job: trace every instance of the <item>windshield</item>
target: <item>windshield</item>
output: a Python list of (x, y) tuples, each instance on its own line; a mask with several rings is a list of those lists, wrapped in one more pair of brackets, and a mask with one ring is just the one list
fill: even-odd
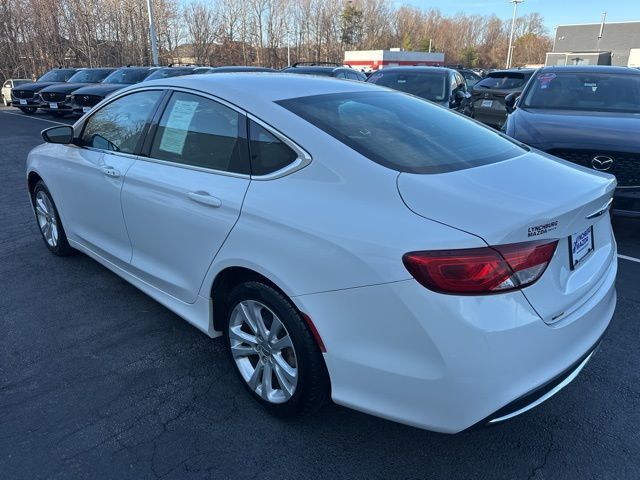
[(150, 69), (146, 68), (127, 68), (129, 67), (117, 70), (106, 77), (103, 83), (120, 84), (134, 84), (140, 82), (145, 79), (148, 74), (150, 73)]
[(157, 70), (146, 78), (145, 81), (160, 79), (188, 75), (193, 73), (193, 69), (168, 68), (164, 69)]
[(86, 70), (81, 70), (74, 74), (69, 80), (70, 83), (98, 83), (104, 80), (114, 69), (84, 69)]
[(521, 155), (525, 150), (493, 131), (459, 115), (415, 97), (395, 92), (358, 92), (320, 95), (283, 100), (277, 103), (309, 122), (359, 153), (380, 164), (399, 171), (414, 173), (441, 173), (494, 163)]
[(478, 82), (475, 86), (477, 87), (491, 89), (503, 89), (505, 90), (516, 89), (524, 86), (528, 77), (524, 73), (514, 72), (494, 72), (496, 73), (491, 73), (486, 77)]
[(55, 69), (48, 72), (39, 78), (37, 82), (65, 82), (71, 78), (77, 70), (71, 69)]
[(22, 79), (20, 80), (13, 80), (13, 82), (14, 86), (18, 86), (23, 84), (32, 83), (32, 81), (30, 80)]
[(435, 102), (444, 102), (447, 98), (447, 75), (441, 72), (378, 72), (371, 76), (368, 82), (387, 87), (414, 95)]
[(633, 75), (602, 73), (589, 73), (572, 72), (550, 73), (540, 73), (534, 80), (524, 99), (524, 107), (535, 108), (592, 111), (627, 112), (640, 112), (640, 75)]

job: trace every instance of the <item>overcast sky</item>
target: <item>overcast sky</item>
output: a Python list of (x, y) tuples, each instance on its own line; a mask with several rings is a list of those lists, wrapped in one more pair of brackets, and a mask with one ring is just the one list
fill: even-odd
[[(543, 17), (551, 35), (555, 26), (563, 24), (586, 23), (600, 23), (602, 11), (607, 11), (607, 21), (640, 21), (640, 0), (612, 0), (608, 1), (584, 0), (527, 0), (518, 6), (518, 13), (539, 12)], [(511, 18), (513, 7), (508, 0), (439, 0), (408, 0), (406, 1), (396, 1), (397, 6), (406, 3), (423, 8), (433, 7), (440, 9), (444, 14), (451, 15), (461, 11), (467, 14), (490, 14), (494, 13), (501, 18)]]

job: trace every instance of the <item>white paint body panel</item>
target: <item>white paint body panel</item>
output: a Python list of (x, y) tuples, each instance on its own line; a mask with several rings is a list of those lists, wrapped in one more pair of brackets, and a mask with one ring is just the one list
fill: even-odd
[[(35, 148), (28, 157), (27, 173), (37, 173), (49, 187), (71, 243), (209, 335), (215, 337), (210, 292), (217, 275), (228, 267), (245, 267), (262, 274), (283, 290), (301, 311), (310, 316), (327, 348), (326, 358), (334, 401), (366, 412), (416, 426), (446, 432), (461, 431), (562, 372), (591, 348), (607, 327), (615, 306), (616, 249), (607, 214), (592, 221), (598, 249), (577, 271), (567, 272), (567, 260), (559, 250), (540, 281), (525, 290), (489, 296), (452, 296), (431, 292), (414, 281), (401, 262), (402, 255), (409, 251), (482, 247), (491, 244), (523, 241), (523, 229), (550, 218), (559, 218), (563, 225), (553, 238), (570, 234), (585, 225), (584, 214), (609, 195), (613, 185), (609, 177), (592, 175), (531, 153), (536, 168), (521, 159), (439, 175), (404, 175), (376, 164), (274, 103), (278, 99), (323, 93), (376, 90), (374, 85), (291, 75), (227, 74), (174, 78), (124, 90), (170, 85), (213, 94), (261, 119), (306, 150), (313, 160), (306, 167), (278, 179), (258, 180), (158, 163), (135, 157), (110, 155), (72, 146), (46, 145)], [(221, 200), (218, 209), (195, 202), (186, 194), (196, 191), (207, 192)], [(548, 180), (574, 183), (570, 193), (539, 186)], [(102, 166), (113, 166), (123, 174), (117, 179), (100, 174)], [(542, 321), (564, 309), (562, 319), (551, 325)]]

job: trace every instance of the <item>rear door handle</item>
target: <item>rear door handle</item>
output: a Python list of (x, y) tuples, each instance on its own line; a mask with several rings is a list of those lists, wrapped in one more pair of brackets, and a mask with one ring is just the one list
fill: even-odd
[(188, 192), (187, 195), (190, 199), (196, 202), (215, 208), (221, 207), (222, 203), (220, 199), (211, 195), (207, 192), (201, 191), (194, 192)]
[(120, 171), (112, 167), (108, 166), (100, 167), (103, 174), (110, 177), (117, 178), (121, 176), (121, 175)]

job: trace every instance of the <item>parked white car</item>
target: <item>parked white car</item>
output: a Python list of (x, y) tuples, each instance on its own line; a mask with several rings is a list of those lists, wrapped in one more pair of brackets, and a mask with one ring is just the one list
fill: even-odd
[(29, 153), (27, 171), (29, 191), (45, 244), (54, 254), (65, 255), (76, 249), (92, 257), (212, 337), (224, 335), (231, 360), (250, 393), (269, 410), (281, 416), (316, 410), (329, 395), (339, 404), (417, 427), (452, 433), (477, 425), (501, 421), (532, 408), (567, 385), (591, 358), (615, 311), (616, 248), (608, 211), (615, 186), (614, 177), (584, 169), (525, 147), (494, 131), (415, 97), (369, 84), (295, 75), (251, 73), (181, 77), (134, 85), (108, 98), (72, 126), (57, 126), (42, 132), (46, 142)]
[(33, 83), (33, 81), (28, 79), (6, 79), (2, 86), (1, 92), (2, 100), (4, 106), (10, 106), (12, 99), (11, 93), (13, 88), (20, 85), (28, 83)]

